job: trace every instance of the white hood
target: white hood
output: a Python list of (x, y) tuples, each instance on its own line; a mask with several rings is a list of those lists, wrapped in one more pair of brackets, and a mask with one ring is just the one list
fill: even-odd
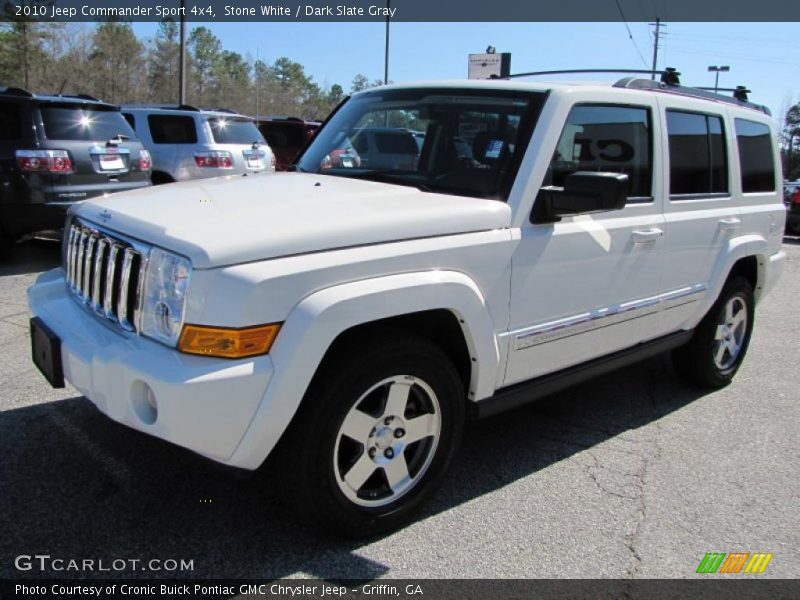
[(81, 218), (134, 238), (166, 248), (190, 258), (195, 268), (207, 268), (344, 247), (510, 227), (511, 209), (503, 202), (423, 192), (411, 187), (331, 176), (295, 173), (281, 173), (272, 175), (234, 176), (164, 185), (83, 202), (73, 210)]

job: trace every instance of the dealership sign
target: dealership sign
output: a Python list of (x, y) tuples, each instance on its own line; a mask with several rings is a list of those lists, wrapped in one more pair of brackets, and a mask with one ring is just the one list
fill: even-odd
[(468, 79), (483, 79), (509, 77), (510, 72), (510, 67), (511, 53), (483, 53), (481, 54), (470, 54), (468, 64)]

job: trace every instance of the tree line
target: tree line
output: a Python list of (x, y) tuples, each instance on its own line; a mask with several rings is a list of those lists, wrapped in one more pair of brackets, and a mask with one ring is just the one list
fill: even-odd
[[(88, 94), (113, 103), (178, 103), (179, 53), (179, 25), (171, 21), (160, 22), (156, 35), (149, 39), (139, 39), (128, 22), (108, 21), (89, 27), (83, 24), (63, 23), (41, 23), (8, 17), (0, 26), (0, 85), (19, 87), (42, 93)], [(268, 62), (225, 49), (221, 41), (208, 27), (199, 26), (190, 30), (187, 39), (187, 76), (186, 103), (202, 107), (222, 107), (252, 115), (282, 115), (321, 120), (349, 93), (380, 85), (382, 80), (371, 81), (362, 74), (356, 74), (347, 91), (341, 84), (321, 84), (306, 73), (303, 65), (284, 56)]]

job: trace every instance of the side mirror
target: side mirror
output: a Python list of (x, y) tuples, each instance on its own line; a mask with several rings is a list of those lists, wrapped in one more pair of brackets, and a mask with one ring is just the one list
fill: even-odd
[(562, 216), (619, 210), (624, 208), (628, 197), (629, 179), (625, 173), (577, 171), (566, 177), (563, 188), (551, 186), (540, 188), (530, 220), (535, 223), (558, 222)]

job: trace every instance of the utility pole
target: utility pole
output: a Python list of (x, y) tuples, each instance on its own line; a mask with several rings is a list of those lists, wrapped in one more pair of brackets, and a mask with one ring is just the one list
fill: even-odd
[(179, 52), (179, 93), (178, 104), (182, 105), (186, 103), (186, 33), (185, 10), (185, 0), (180, 0), (180, 29)]
[(255, 105), (256, 123), (258, 123), (259, 117), (259, 72), (258, 68), (259, 62), (259, 49), (257, 46), (256, 51), (256, 61), (254, 66), (255, 84), (256, 91), (255, 98)]
[(651, 80), (655, 80), (655, 72), (657, 69), (657, 60), (661, 29), (662, 25), (659, 17), (656, 17), (656, 23), (650, 23), (650, 25), (655, 27), (654, 36), (653, 58)]

